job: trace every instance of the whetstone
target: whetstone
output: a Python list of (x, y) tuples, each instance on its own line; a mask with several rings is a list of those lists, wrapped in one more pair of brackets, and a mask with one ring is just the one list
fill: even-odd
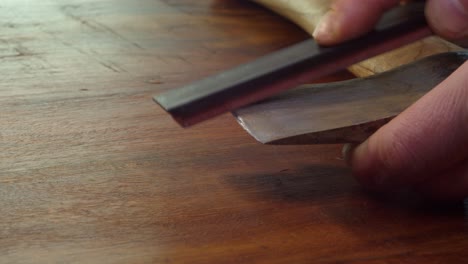
[[(414, 61), (427, 56), (439, 53), (450, 51), (461, 50), (462, 48), (437, 36), (432, 36), (413, 43), (369, 59), (349, 67), (348, 70), (358, 77), (364, 77), (389, 70), (394, 68)], [(314, 30), (322, 15), (329, 9), (330, 0), (297, 0), (293, 1), (283, 0), (252, 0), (263, 5), (283, 16), (287, 18), (311, 34)]]

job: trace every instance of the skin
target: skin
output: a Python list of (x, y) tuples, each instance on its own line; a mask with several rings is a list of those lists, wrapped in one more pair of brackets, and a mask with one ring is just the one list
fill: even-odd
[[(347, 151), (347, 159), (357, 179), (367, 188), (381, 192), (391, 192), (401, 189), (413, 189), (438, 200), (458, 200), (468, 196), (468, 61), (444, 81), (389, 123), (380, 129), (365, 142)], [(400, 3), (394, 0), (336, 0), (327, 14), (323, 17), (314, 34), (317, 41), (324, 45), (333, 45), (354, 38), (371, 30), (383, 12)], [(468, 39), (468, 0), (427, 0), (426, 5), (426, 16), (433, 31), (441, 36), (450, 40), (461, 40)]]

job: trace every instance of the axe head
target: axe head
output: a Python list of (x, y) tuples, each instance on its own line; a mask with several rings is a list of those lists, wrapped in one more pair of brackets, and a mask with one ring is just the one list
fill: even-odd
[(360, 78), (339, 82), (310, 85), (305, 85), (252, 105), (233, 111), (234, 115), (243, 128), (259, 141), (265, 144), (315, 144), (354, 143), (362, 142), (379, 128), (401, 112), (447, 77), (468, 59), (468, 51), (461, 51), (437, 54), (397, 68), (393, 70), (365, 78)]

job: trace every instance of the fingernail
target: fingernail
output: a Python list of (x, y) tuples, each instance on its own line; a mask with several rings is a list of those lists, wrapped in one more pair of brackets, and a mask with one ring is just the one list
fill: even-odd
[(349, 166), (351, 165), (351, 161), (352, 153), (356, 146), (355, 144), (349, 143), (347, 144), (345, 144), (342, 149), (342, 156), (347, 165)]
[(333, 39), (334, 34), (335, 36), (335, 26), (334, 19), (335, 15), (333, 10), (330, 10), (321, 18), (312, 35), (317, 41), (322, 42), (328, 42)]

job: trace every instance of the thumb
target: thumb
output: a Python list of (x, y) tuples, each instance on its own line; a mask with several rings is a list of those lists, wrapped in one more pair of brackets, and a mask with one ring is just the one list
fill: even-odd
[(466, 62), (449, 77), (394, 119), (380, 129), (365, 142), (359, 146), (351, 153), (349, 160), (354, 174), (361, 183), (370, 188), (387, 190), (396, 187), (409, 187), (418, 185), (435, 176), (442, 175), (468, 158), (468, 62)]
[(426, 8), (426, 14), (428, 22), (435, 32), (443, 37), (454, 40), (462, 39), (468, 37), (468, 0), (428, 0)]
[(398, 4), (399, 0), (337, 0), (332, 3), (328, 12), (322, 17), (313, 34), (313, 36), (321, 45), (331, 45), (355, 38), (372, 30), (384, 12)]

